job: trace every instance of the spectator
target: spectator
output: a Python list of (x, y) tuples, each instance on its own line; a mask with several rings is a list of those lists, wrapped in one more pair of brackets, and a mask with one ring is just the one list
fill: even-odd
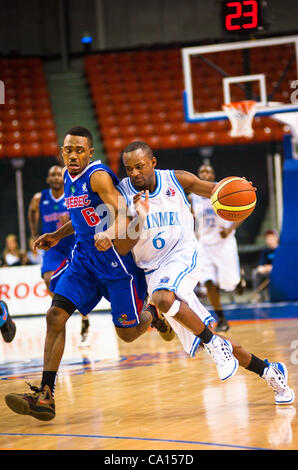
[(26, 253), (25, 253), (20, 249), (18, 244), (17, 237), (13, 234), (9, 234), (6, 238), (4, 251), (3, 252), (3, 265), (4, 267), (11, 266), (17, 266), (24, 265), (28, 264), (28, 259)]
[(272, 270), (275, 251), (279, 244), (279, 237), (278, 233), (274, 230), (268, 230), (265, 234), (265, 239), (266, 247), (262, 250), (259, 263), (257, 267), (253, 270), (252, 275), (252, 279), (253, 289), (257, 296), (257, 300), (261, 301), (266, 300), (267, 296), (267, 288), (269, 284), (270, 280), (270, 275)]

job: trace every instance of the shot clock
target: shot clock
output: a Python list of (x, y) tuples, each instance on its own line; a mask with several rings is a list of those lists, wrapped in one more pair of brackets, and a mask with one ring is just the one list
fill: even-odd
[(256, 32), (260, 32), (264, 30), (263, 11), (267, 3), (262, 0), (241, 0), (237, 1), (231, 0), (223, 0), (222, 5), (222, 22), (225, 33), (244, 34), (248, 34)]

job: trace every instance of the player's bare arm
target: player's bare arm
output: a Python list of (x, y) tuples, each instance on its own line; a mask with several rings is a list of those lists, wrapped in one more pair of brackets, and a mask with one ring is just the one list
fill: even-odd
[(47, 251), (48, 250), (54, 246), (58, 244), (61, 239), (66, 237), (74, 233), (74, 231), (71, 220), (69, 220), (56, 231), (51, 233), (46, 233), (42, 235), (35, 240), (33, 244), (33, 249), (38, 249), (36, 248), (42, 249)]
[(199, 195), (203, 197), (210, 198), (212, 191), (216, 184), (213, 182), (205, 181), (200, 179), (192, 173), (182, 170), (175, 170), (175, 175), (180, 184), (186, 192), (195, 194)]
[(132, 219), (127, 216), (127, 206), (123, 197), (115, 187), (111, 177), (107, 172), (102, 171), (98, 171), (93, 173), (90, 180), (92, 190), (97, 193), (103, 201), (110, 209), (110, 213), (114, 218), (109, 228), (103, 232), (99, 232), (94, 236), (95, 242), (95, 247), (100, 251), (105, 251), (110, 248), (113, 243), (117, 251), (122, 255), (127, 254), (135, 244), (136, 240), (131, 240), (127, 235), (127, 228)]
[(33, 239), (37, 238), (39, 233), (38, 228), (39, 224), (40, 214), (39, 206), (41, 198), (41, 194), (42, 193), (38, 192), (32, 198), (29, 205), (28, 212), (28, 220), (30, 232)]
[(220, 234), (222, 238), (226, 238), (232, 231), (237, 230), (237, 228), (244, 222), (242, 221), (238, 222), (234, 222), (228, 227), (222, 227), (220, 231)]

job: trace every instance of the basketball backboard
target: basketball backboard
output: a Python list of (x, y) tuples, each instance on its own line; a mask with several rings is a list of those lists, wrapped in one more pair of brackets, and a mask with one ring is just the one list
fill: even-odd
[(193, 47), (182, 48), (182, 56), (185, 88), (184, 95), (185, 119), (189, 122), (196, 122), (223, 119), (227, 119), (227, 114), (222, 108), (222, 104), (244, 100), (253, 100), (257, 102), (256, 116), (263, 116), (284, 113), (298, 112), (298, 35), (275, 38), (259, 39)]

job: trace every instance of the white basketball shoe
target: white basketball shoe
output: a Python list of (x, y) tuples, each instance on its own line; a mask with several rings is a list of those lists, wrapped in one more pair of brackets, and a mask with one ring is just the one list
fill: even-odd
[(227, 340), (220, 337), (214, 334), (213, 337), (209, 343), (205, 343), (204, 347), (211, 356), (217, 368), (218, 375), (221, 380), (225, 380), (232, 377), (236, 372), (238, 368), (239, 364), (238, 360), (233, 356), (233, 349), (231, 343)]
[(288, 375), (287, 367), (282, 362), (272, 363), (268, 362), (268, 360), (264, 361), (269, 365), (264, 371), (262, 378), (264, 378), (269, 386), (273, 389), (275, 398), (275, 402), (277, 405), (286, 404), (290, 404), (294, 402), (295, 398), (295, 394), (293, 390), (287, 385)]

